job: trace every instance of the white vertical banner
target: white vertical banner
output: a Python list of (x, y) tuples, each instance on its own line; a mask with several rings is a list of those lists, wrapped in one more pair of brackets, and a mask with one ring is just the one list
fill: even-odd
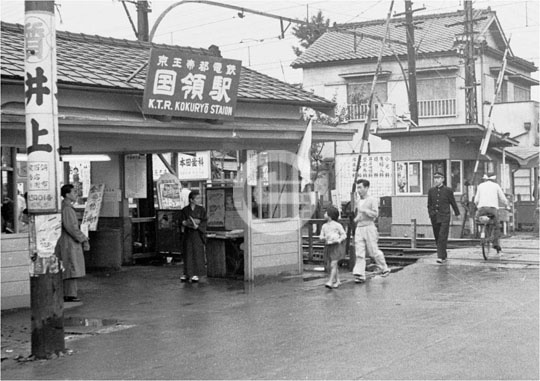
[(58, 167), (60, 169), (58, 149), (59, 144), (58, 129), (58, 109), (56, 97), (57, 92), (56, 81), (56, 58), (54, 13), (43, 11), (34, 10), (25, 12), (25, 76), (24, 87), (25, 91), (26, 139), (28, 162), (27, 166), (28, 176), (28, 209), (30, 213), (38, 214), (58, 212), (60, 204)]
[(301, 177), (301, 192), (306, 185), (311, 183), (311, 155), (312, 133), (312, 119), (310, 119), (305, 132), (297, 153), (297, 165), (300, 177)]

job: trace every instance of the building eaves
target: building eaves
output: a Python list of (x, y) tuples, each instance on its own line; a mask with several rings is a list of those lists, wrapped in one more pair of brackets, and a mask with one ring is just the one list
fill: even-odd
[[(138, 70), (147, 62), (151, 47), (170, 49), (202, 55), (215, 55), (208, 49), (174, 46), (61, 31), (56, 32), (57, 49), (58, 86), (99, 87), (116, 91), (143, 92), (145, 85), (147, 69), (141, 70), (129, 81), (130, 76)], [(289, 84), (247, 68), (243, 67), (240, 74), (240, 82), (238, 92), (238, 101), (262, 101), (274, 103), (305, 106), (319, 109), (330, 114), (336, 104), (328, 100)], [(19, 24), (1, 22), (2, 41), (0, 62), (2, 79), (24, 80), (24, 27)]]
[[(337, 26), (337, 30), (332, 29), (324, 34), (290, 65), (295, 68), (311, 67), (330, 63), (365, 59), (377, 57), (379, 53), (382, 38), (385, 32), (385, 20), (381, 19), (355, 23), (342, 24)], [(415, 21), (422, 21), (421, 29), (417, 30), (415, 38), (417, 42), (419, 56), (425, 55), (449, 53), (457, 55), (455, 47), (455, 37), (464, 33), (464, 26), (459, 23), (464, 21), (464, 11), (415, 16)], [(407, 54), (406, 47), (406, 28), (399, 26), (406, 20), (403, 18), (391, 19), (389, 31), (387, 38), (401, 43), (390, 42), (391, 48), (385, 46), (382, 57)], [(474, 17), (488, 16), (483, 20), (478, 22), (477, 28), (482, 31), (496, 19), (495, 13), (489, 10), (475, 10)], [(364, 35), (364, 37), (356, 37), (350, 34), (350, 31), (356, 31), (359, 36)], [(370, 35), (379, 37), (381, 39), (369, 38)], [(343, 33), (338, 30), (346, 29), (348, 33)]]

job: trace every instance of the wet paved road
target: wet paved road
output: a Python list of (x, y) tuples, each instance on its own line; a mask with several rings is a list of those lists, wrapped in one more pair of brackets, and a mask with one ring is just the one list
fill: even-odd
[[(477, 252), (469, 250), (470, 262), (463, 251), (450, 254), (451, 261), (446, 265), (436, 265), (433, 255), (385, 278), (376, 276), (363, 285), (354, 285), (350, 273), (344, 272), (345, 283), (337, 290), (327, 290), (322, 286), (326, 279), (306, 274), (311, 280), (292, 278), (279, 282), (251, 285), (233, 281), (211, 279), (199, 284), (179, 283), (180, 266), (146, 267), (129, 267), (108, 277), (101, 274), (89, 275), (82, 286), (83, 304), (65, 311), (66, 316), (117, 319), (130, 328), (68, 340), (65, 345), (74, 351), (72, 355), (51, 360), (20, 363), (10, 360), (2, 361), (2, 379), (539, 379), (539, 266), (484, 263), (476, 260)], [(520, 248), (533, 259), (534, 249)]]

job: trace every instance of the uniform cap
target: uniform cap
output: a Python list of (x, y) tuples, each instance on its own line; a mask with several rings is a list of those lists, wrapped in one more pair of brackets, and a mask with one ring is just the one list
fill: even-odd
[(439, 177), (443, 178), (445, 177), (443, 173), (436, 171), (438, 172), (435, 172), (433, 176), (434, 178)]

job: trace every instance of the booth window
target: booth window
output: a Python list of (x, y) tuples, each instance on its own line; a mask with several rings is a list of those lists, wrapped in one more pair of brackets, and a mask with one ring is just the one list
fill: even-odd
[(270, 219), (277, 218), (289, 218), (295, 216), (294, 186), (298, 186), (298, 182), (293, 181), (292, 175), (293, 171), (292, 165), (288, 163), (290, 158), (284, 153), (280, 151), (266, 151), (257, 153), (257, 181), (256, 186), (252, 186), (252, 214), (254, 218)]
[(451, 166), (450, 170), (451, 172), (449, 185), (455, 193), (463, 193), (463, 161), (459, 160), (451, 160)]
[(446, 170), (446, 160), (436, 160), (434, 161), (422, 161), (423, 173), (423, 194), (427, 194), (428, 190), (433, 186), (433, 176), (435, 172), (440, 172), (444, 174), (446, 178), (446, 184), (448, 184), (448, 179), (446, 175), (447, 171)]
[(420, 161), (405, 161), (401, 162), (396, 162), (396, 194), (422, 194), (422, 180), (421, 182), (422, 174), (422, 167)]

